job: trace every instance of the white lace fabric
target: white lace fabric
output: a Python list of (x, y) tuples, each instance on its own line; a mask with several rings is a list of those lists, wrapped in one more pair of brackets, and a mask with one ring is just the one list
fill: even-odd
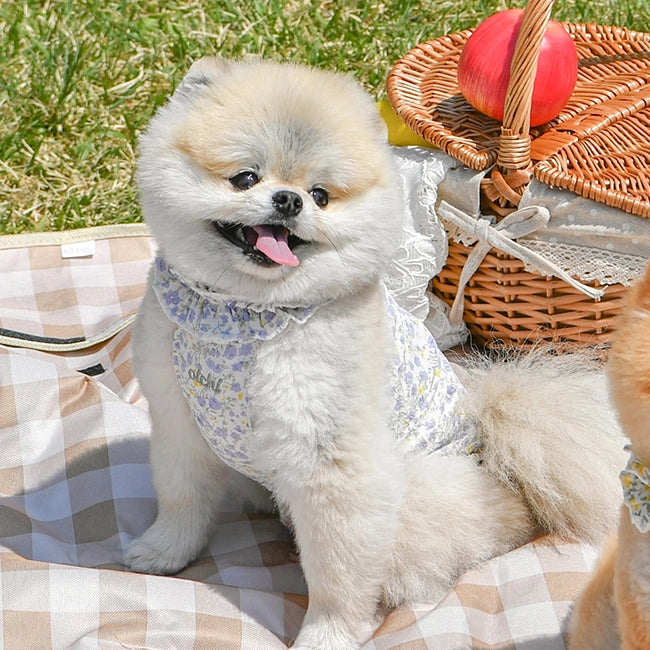
[[(548, 242), (540, 240), (527, 240), (525, 246), (557, 265), (562, 267), (574, 276), (579, 278), (584, 282), (592, 282), (596, 281), (603, 285), (621, 284), (629, 287), (643, 272), (648, 261), (645, 257), (607, 250), (589, 248), (572, 244), (556, 242)], [(526, 270), (533, 271), (538, 270), (527, 267)]]
[(445, 226), (437, 216), (436, 206), (450, 179), (449, 172), (460, 164), (440, 151), (414, 147), (394, 147), (393, 151), (402, 182), (404, 212), (402, 233), (398, 251), (382, 279), (397, 303), (425, 324), (436, 340), (440, 349), (448, 349), (463, 342), (467, 337), (467, 330), (464, 324), (452, 326), (447, 317), (448, 307), (428, 290), (430, 280), (442, 270), (448, 254), (448, 241)]
[(562, 267), (572, 275), (584, 281), (597, 281), (605, 286), (615, 284), (631, 285), (642, 273), (650, 256), (650, 219), (642, 218), (579, 196), (569, 191), (549, 187), (537, 181), (531, 181), (522, 198), (520, 207), (532, 205), (547, 207), (552, 216), (546, 227), (528, 235), (522, 243)]
[[(467, 333), (462, 322), (449, 323), (447, 306), (427, 291), (430, 280), (443, 268), (447, 255), (449, 238), (469, 246), (502, 246), (524, 262), (527, 271), (564, 278), (593, 299), (599, 300), (603, 294), (585, 285), (596, 281), (604, 287), (615, 284), (630, 285), (642, 274), (650, 257), (650, 221), (577, 195), (567, 190), (552, 188), (534, 180), (526, 188), (519, 207), (520, 211), (531, 209), (550, 214), (550, 218), (531, 232), (519, 234), (515, 228), (508, 245), (494, 217), (480, 214), (480, 182), (485, 174), (464, 167), (441, 151), (416, 147), (394, 148), (403, 184), (405, 212), (402, 238), (398, 255), (383, 279), (399, 304), (424, 321), (444, 350), (465, 340)], [(462, 220), (445, 218), (445, 203), (462, 214)]]
[(391, 265), (384, 277), (385, 284), (399, 305), (421, 319), (425, 318), (429, 311), (429, 303), (426, 291), (430, 280), (443, 268), (447, 255), (447, 236), (443, 225), (434, 213), (438, 197), (438, 187), (445, 177), (450, 162), (442, 157), (433, 155), (427, 150), (417, 147), (394, 148), (396, 161), (402, 182), (404, 212), (400, 245)]

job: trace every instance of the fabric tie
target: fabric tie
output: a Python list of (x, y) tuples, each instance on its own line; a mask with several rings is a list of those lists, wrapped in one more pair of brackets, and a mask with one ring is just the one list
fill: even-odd
[(604, 290), (594, 288), (586, 285), (572, 277), (564, 270), (535, 252), (527, 248), (515, 240), (536, 231), (546, 225), (550, 218), (550, 213), (546, 208), (539, 206), (529, 206), (518, 210), (508, 215), (495, 224), (489, 217), (476, 218), (463, 212), (445, 201), (442, 201), (438, 210), (440, 218), (458, 228), (465, 234), (475, 238), (476, 244), (467, 258), (459, 279), (457, 293), (449, 315), (449, 320), (452, 325), (457, 325), (463, 322), (464, 291), (467, 284), (492, 247), (497, 248), (541, 272), (560, 278), (576, 289), (598, 301), (604, 294)]

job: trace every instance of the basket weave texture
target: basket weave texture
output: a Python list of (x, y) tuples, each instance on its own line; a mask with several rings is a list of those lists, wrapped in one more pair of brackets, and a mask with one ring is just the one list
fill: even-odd
[[(650, 217), (650, 34), (612, 26), (564, 23), (576, 46), (579, 62), (577, 85), (567, 104), (553, 121), (530, 130), (528, 118), (537, 58), (552, 7), (552, 0), (528, 0), (514, 55), (503, 123), (488, 117), (473, 109), (460, 93), (457, 80), (458, 60), (472, 29), (450, 34), (416, 46), (395, 64), (387, 80), (387, 95), (395, 111), (414, 132), (471, 168), (488, 171), (481, 185), (481, 211), (501, 217), (515, 210), (531, 178), (641, 217)], [(598, 303), (559, 279), (525, 270), (523, 262), (492, 248), (465, 289), (464, 317), (475, 342), (494, 346), (507, 345), (526, 346), (542, 340), (563, 344), (607, 345), (626, 287), (610, 285)], [(432, 282), (434, 292), (449, 304), (454, 301), (458, 279), (470, 249), (452, 239), (447, 265)]]

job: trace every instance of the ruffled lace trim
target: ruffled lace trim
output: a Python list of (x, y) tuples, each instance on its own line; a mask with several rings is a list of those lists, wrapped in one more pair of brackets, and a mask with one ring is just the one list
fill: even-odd
[(269, 340), (284, 330), (290, 322), (304, 323), (311, 317), (318, 307), (278, 307), (270, 308), (259, 306), (235, 299), (209, 290), (185, 279), (159, 256), (154, 263), (153, 287), (160, 303), (167, 316), (182, 329), (201, 339), (227, 342), (253, 340)]

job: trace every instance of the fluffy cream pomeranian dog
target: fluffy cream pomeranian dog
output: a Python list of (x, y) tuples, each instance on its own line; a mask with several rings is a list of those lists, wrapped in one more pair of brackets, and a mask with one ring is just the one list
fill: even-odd
[(160, 247), (134, 333), (134, 366), (149, 404), (152, 422), (151, 463), (158, 500), (158, 519), (127, 551), (127, 564), (140, 572), (175, 573), (193, 560), (206, 544), (222, 503), (246, 502), (257, 508), (278, 508), (293, 531), (309, 592), (309, 607), (294, 648), (356, 649), (381, 605), (440, 598), (464, 569), (548, 532), (597, 542), (614, 525), (619, 499), (617, 476), (622, 447), (603, 392), (594, 387), (594, 374), (570, 357), (548, 359), (538, 354), (511, 364), (485, 364), (464, 370), (462, 383), (425, 328), (394, 302), (380, 281), (399, 242), (402, 194), (383, 125), (371, 98), (350, 78), (303, 67), (265, 62), (232, 62), (206, 58), (194, 64), (168, 104), (160, 109), (141, 139), (138, 179), (144, 215)]

